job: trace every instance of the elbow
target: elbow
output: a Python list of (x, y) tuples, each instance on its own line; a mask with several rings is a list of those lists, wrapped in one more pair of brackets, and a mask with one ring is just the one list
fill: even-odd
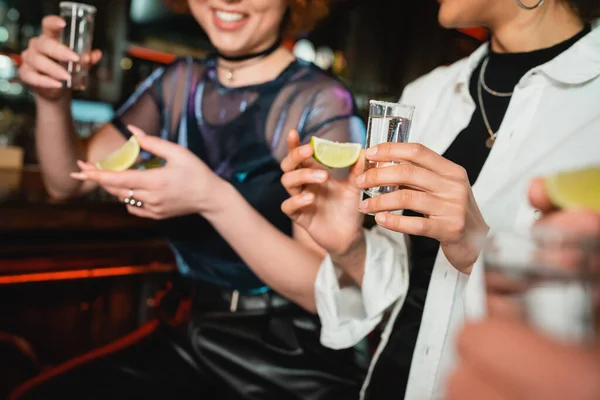
[(74, 185), (72, 184), (68, 184), (66, 185), (59, 182), (53, 182), (50, 177), (44, 175), (42, 176), (44, 187), (50, 200), (54, 202), (63, 202), (75, 197), (80, 194), (81, 184), (78, 183)]
[(48, 185), (45, 185), (46, 190), (49, 197), (52, 202), (61, 202), (66, 201), (74, 197), (74, 193), (65, 191), (59, 190)]

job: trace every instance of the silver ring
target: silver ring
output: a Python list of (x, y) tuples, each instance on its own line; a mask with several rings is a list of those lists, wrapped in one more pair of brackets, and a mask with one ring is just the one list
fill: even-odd
[[(134, 198), (134, 193), (133, 189), (129, 189), (129, 192), (127, 197), (123, 200), (124, 204), (133, 206), (137, 206), (137, 203), (141, 203), (140, 204), (142, 203), (140, 202)], [(140, 206), (137, 207), (141, 207), (141, 204)]]
[(526, 10), (533, 10), (539, 7), (543, 4), (545, 0), (539, 0), (537, 4), (533, 6), (528, 6), (523, 3), (522, 0), (516, 0), (517, 5), (522, 8)]

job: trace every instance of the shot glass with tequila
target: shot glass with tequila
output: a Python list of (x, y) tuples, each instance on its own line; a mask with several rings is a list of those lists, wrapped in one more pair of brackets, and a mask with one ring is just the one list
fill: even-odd
[[(415, 107), (413, 106), (374, 100), (370, 100), (370, 110), (367, 129), (367, 136), (365, 144), (365, 149), (387, 142), (404, 143), (408, 141), (409, 134)], [(398, 186), (384, 186), (365, 189), (363, 191), (367, 196), (372, 197), (398, 190)], [(389, 166), (395, 164), (392, 162), (373, 162), (365, 159), (365, 172), (373, 168), (380, 168)]]
[(90, 63), (90, 57), (92, 49), (92, 44), (96, 7), (87, 4), (72, 2), (61, 2), (59, 5), (60, 11), (60, 15), (64, 20), (66, 25), (61, 34), (61, 42), (79, 55), (80, 59), (78, 62), (69, 62), (65, 63), (65, 67), (71, 75), (71, 79), (65, 82), (65, 86), (74, 90), (85, 90), (87, 86)]
[(490, 316), (497, 318), (517, 319), (558, 340), (574, 344), (591, 344), (597, 333), (598, 296), (600, 292), (600, 284), (598, 270), (600, 266), (600, 244), (596, 238), (553, 230), (537, 231), (530, 234), (523, 234), (509, 231), (497, 232), (488, 238), (483, 251), (487, 309)]

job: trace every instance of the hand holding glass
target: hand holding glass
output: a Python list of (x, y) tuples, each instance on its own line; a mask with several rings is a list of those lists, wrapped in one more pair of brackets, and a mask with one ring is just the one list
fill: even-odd
[(60, 15), (64, 20), (66, 25), (61, 34), (61, 42), (79, 55), (80, 59), (78, 62), (69, 61), (64, 66), (71, 75), (71, 79), (65, 82), (65, 86), (74, 90), (85, 90), (88, 82), (88, 75), (91, 58), (92, 44), (96, 8), (90, 5), (72, 2), (62, 2), (59, 4), (60, 10)]
[[(365, 149), (387, 142), (400, 143), (406, 143), (408, 140), (412, 120), (415, 108), (413, 106), (387, 102), (371, 100), (369, 117), (367, 129), (367, 136), (365, 144)], [(362, 190), (364, 193), (371, 197), (399, 190), (397, 186), (381, 186)], [(377, 168), (389, 166), (395, 163), (389, 162), (384, 163), (365, 160), (365, 172), (373, 168)]]
[(572, 343), (589, 343), (594, 339), (598, 296), (600, 287), (598, 277), (598, 241), (593, 238), (570, 234), (555, 230), (538, 230), (528, 235), (511, 232), (497, 232), (489, 238), (484, 249), (484, 270), (487, 294), (487, 308), (491, 317), (508, 318), (521, 320), (548, 335), (556, 339)]

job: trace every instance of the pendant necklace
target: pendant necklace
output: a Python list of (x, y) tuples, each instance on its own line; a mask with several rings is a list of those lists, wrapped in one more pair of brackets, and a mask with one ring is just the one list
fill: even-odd
[(493, 90), (489, 88), (485, 82), (484, 78), (486, 69), (489, 62), (489, 56), (484, 61), (481, 68), (477, 88), (478, 100), (484, 122), (489, 135), (489, 138), (486, 139), (485, 144), (488, 149), (492, 148), (494, 144), (496, 139), (497, 133), (493, 131), (489, 122), (485, 109), (483, 100), (482, 89), (488, 93), (494, 96), (499, 97), (508, 97), (512, 96), (513, 92), (498, 92)]

